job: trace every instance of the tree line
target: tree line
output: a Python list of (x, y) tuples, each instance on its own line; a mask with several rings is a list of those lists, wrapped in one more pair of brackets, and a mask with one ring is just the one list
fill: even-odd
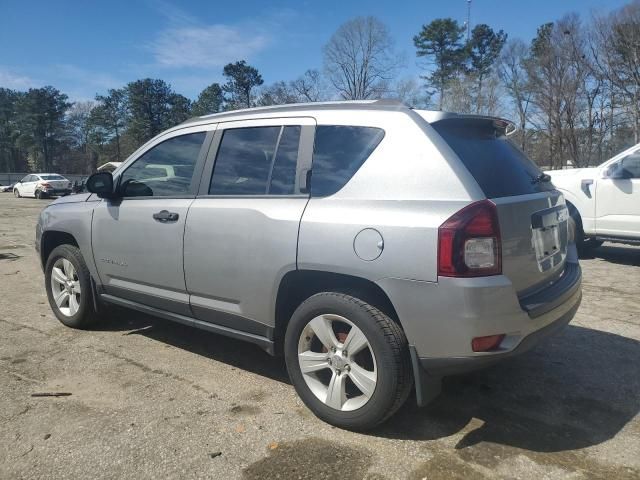
[(505, 32), (482, 23), (469, 28), (450, 18), (438, 18), (423, 26), (413, 39), (416, 60), (425, 73), (419, 79), (401, 75), (409, 60), (396, 50), (395, 43), (384, 23), (373, 17), (356, 17), (340, 26), (323, 48), (323, 68), (306, 70), (298, 79), (265, 85), (259, 70), (240, 59), (223, 67), (224, 83), (211, 83), (194, 101), (176, 92), (163, 79), (142, 79), (97, 95), (93, 101), (70, 102), (67, 95), (53, 87), (34, 88), (23, 92), (0, 87), (0, 171), (57, 171), (63, 173), (89, 173), (106, 161), (121, 161), (147, 140), (190, 117), (247, 107), (339, 99), (396, 98), (413, 107), (500, 116), (512, 119), (518, 128), (510, 138), (539, 164), (557, 169), (570, 164), (580, 167), (598, 164), (626, 146), (640, 141), (640, 0), (634, 0), (621, 8), (586, 20), (573, 13), (539, 27), (531, 43), (509, 38)]

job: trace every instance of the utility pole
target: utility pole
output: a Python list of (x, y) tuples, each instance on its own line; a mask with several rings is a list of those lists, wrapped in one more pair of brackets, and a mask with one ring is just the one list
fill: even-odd
[(467, 0), (467, 18), (466, 22), (467, 32), (467, 41), (469, 41), (470, 37), (470, 30), (471, 32), (470, 25), (470, 20), (471, 4), (472, 0)]

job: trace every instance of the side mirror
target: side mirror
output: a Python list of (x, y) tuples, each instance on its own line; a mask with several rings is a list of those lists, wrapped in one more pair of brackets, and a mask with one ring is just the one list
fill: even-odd
[(117, 195), (114, 194), (114, 184), (112, 174), (108, 172), (99, 172), (90, 176), (87, 181), (86, 184), (87, 191), (97, 194), (101, 198), (113, 198)]

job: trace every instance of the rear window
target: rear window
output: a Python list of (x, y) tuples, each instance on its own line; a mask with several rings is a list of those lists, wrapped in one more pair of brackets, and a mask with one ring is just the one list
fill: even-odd
[(464, 119), (457, 118), (438, 121), (431, 124), (458, 156), (482, 189), (487, 198), (495, 198), (536, 193), (555, 189), (551, 182), (540, 182), (535, 180), (541, 173), (539, 167), (504, 136), (498, 135), (492, 120)]
[(316, 130), (314, 148), (311, 181), (311, 194), (315, 197), (332, 195), (342, 188), (352, 177), (376, 148), (384, 136), (384, 131), (378, 128), (354, 126), (318, 126)]
[(39, 177), (43, 180), (66, 180), (65, 178), (60, 175), (42, 175)]

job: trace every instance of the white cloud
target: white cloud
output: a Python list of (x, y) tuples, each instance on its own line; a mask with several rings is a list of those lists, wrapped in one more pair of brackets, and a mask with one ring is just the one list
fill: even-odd
[(26, 89), (38, 86), (38, 82), (28, 76), (18, 73), (14, 70), (7, 67), (0, 66), (0, 87), (2, 87), (17, 90), (26, 90)]
[(247, 26), (241, 27), (222, 24), (215, 24), (207, 26), (187, 26), (168, 29), (161, 33), (156, 41), (151, 47), (157, 62), (162, 66), (175, 68), (188, 67), (209, 68), (222, 66), (230, 62), (242, 59), (248, 59), (268, 46), (271, 40), (270, 35), (266, 33), (257, 31), (251, 32), (247, 30)]

